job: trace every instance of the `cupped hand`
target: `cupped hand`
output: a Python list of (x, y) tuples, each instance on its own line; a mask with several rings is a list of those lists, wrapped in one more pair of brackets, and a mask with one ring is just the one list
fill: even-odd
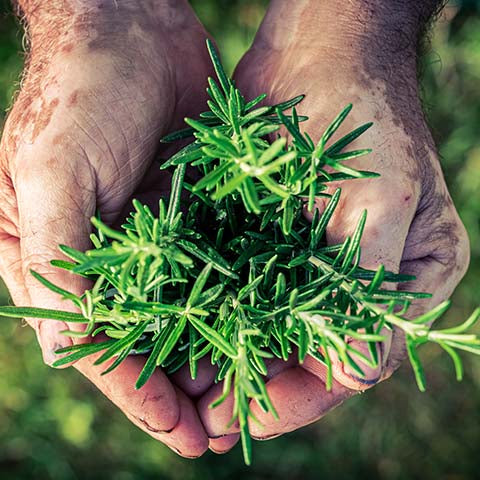
[[(341, 200), (327, 231), (328, 243), (339, 243), (352, 234), (363, 209), (369, 212), (362, 242), (361, 265), (375, 270), (382, 263), (388, 270), (416, 276), (416, 281), (397, 285), (401, 289), (433, 293), (432, 299), (414, 302), (408, 315), (419, 315), (447, 298), (465, 273), (469, 260), (469, 244), (467, 235), (453, 204), (445, 183), (431, 134), (425, 122), (418, 95), (415, 51), (405, 50), (389, 53), (388, 41), (376, 42), (366, 36), (354, 37), (354, 27), (342, 36), (340, 19), (329, 20), (337, 36), (329, 36), (328, 25), (322, 34), (326, 12), (305, 12), (313, 2), (301, 1), (297, 9), (289, 2), (279, 0), (273, 2), (252, 47), (236, 69), (236, 83), (249, 100), (266, 91), (269, 103), (277, 103), (301, 94), (307, 95), (298, 108), (299, 114), (308, 116), (309, 120), (302, 124), (302, 129), (318, 140), (325, 129), (347, 103), (354, 103), (352, 112), (338, 133), (337, 139), (362, 124), (373, 121), (374, 125), (351, 146), (353, 150), (372, 147), (373, 154), (350, 161), (353, 167), (380, 173), (379, 178), (346, 181), (331, 184), (331, 192), (338, 187), (342, 188)], [(277, 359), (269, 367), (267, 389), (279, 416), (279, 421), (262, 411), (253, 400), (251, 406), (253, 413), (263, 426), (251, 421), (250, 429), (253, 436), (260, 439), (271, 438), (313, 422), (347, 398), (390, 376), (406, 356), (402, 332), (384, 331), (386, 342), (379, 347), (381, 361), (377, 370), (362, 365), (366, 378), (356, 378), (339, 361), (335, 361), (333, 390), (327, 392), (325, 386), (326, 368), (309, 356), (301, 366), (293, 356), (287, 363)], [(233, 404), (230, 400), (211, 410), (207, 406), (221, 395), (221, 385), (214, 385), (199, 401), (199, 412), (209, 437), (226, 435), (225, 440), (238, 431), (237, 425), (226, 429)], [(366, 345), (356, 343), (356, 349), (367, 353)], [(383, 56), (375, 49), (375, 45), (385, 51)], [(345, 48), (357, 42), (358, 49)], [(319, 200), (316, 208), (324, 208), (323, 202)]]
[[(59, 285), (80, 295), (89, 285), (79, 277), (57, 271), (48, 264), (52, 258), (61, 258), (56, 246), (62, 243), (81, 250), (89, 247), (90, 218), (99, 209), (105, 222), (114, 222), (134, 192), (142, 198), (154, 194), (158, 200), (159, 192), (169, 184), (157, 173), (158, 167), (151, 164), (161, 136), (180, 126), (184, 115), (196, 115), (203, 108), (205, 83), (210, 67), (204, 44), (206, 33), (186, 2), (86, 2), (78, 0), (60, 8), (50, 8), (50, 2), (40, 2), (38, 8), (24, 1), (31, 45), (26, 69), (19, 93), (5, 125), (0, 146), (0, 271), (16, 304), (67, 310), (70, 306), (40, 285), (29, 273), (32, 269)], [(144, 361), (141, 357), (128, 357), (117, 370), (103, 377), (93, 363), (96, 358), (90, 357), (76, 363), (75, 367), (93, 382), (138, 426), (183, 455), (195, 458), (206, 450), (208, 441), (191, 399), (169, 381), (160, 368), (140, 391), (133, 388)], [(29, 323), (36, 329), (45, 360), (49, 364), (55, 360), (54, 350), (71, 344), (71, 340), (57, 332), (67, 328), (66, 324), (30, 319)]]

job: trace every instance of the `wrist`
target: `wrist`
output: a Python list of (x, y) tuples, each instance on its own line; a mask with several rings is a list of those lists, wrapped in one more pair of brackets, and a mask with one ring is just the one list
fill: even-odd
[(395, 67), (415, 72), (418, 45), (430, 20), (442, 4), (441, 0), (346, 0), (333, 2), (328, 0), (302, 0), (294, 4), (286, 0), (272, 0), (268, 11), (257, 38), (257, 43), (271, 49), (276, 50), (293, 47), (310, 52), (315, 48), (321, 60), (332, 56), (347, 60), (352, 64), (367, 63), (371, 66), (378, 66), (391, 69)]
[(13, 0), (18, 8), (18, 12), (30, 28), (35, 28), (46, 23), (56, 23), (60, 26), (79, 15), (93, 16), (95, 14), (102, 14), (108, 9), (103, 8), (109, 4), (113, 7), (113, 2), (109, 2), (102, 0)]
[(110, 34), (117, 32), (127, 33), (127, 29), (136, 23), (142, 30), (148, 29), (152, 31), (173, 29), (183, 24), (185, 17), (184, 12), (188, 2), (184, 0), (178, 0), (174, 2), (167, 0), (24, 0), (16, 0), (19, 14), (25, 21), (31, 43), (48, 43), (51, 47), (62, 35), (90, 38), (93, 30), (95, 35)]

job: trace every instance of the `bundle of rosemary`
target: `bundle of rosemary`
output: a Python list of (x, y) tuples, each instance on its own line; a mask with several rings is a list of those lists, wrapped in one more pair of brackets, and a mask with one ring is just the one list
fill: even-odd
[[(159, 215), (154, 215), (150, 208), (134, 200), (134, 210), (120, 231), (113, 230), (98, 218), (91, 219), (97, 231), (91, 238), (94, 248), (84, 253), (63, 245), (59, 249), (73, 261), (53, 261), (52, 265), (92, 279), (94, 286), (79, 297), (32, 273), (43, 285), (73, 303), (81, 313), (17, 307), (0, 307), (0, 316), (55, 319), (86, 324), (84, 332), (66, 331), (69, 336), (94, 336), (102, 332), (109, 338), (99, 343), (83, 343), (59, 350), (56, 367), (103, 350), (96, 364), (114, 360), (104, 373), (114, 370), (129, 354), (146, 355), (146, 361), (135, 387), (142, 388), (158, 366), (171, 373), (188, 363), (192, 378), (196, 378), (198, 361), (206, 355), (218, 369), (216, 381), (223, 382), (223, 394), (213, 406), (220, 404), (233, 389), (235, 399), (232, 422), (238, 419), (246, 463), (250, 463), (251, 451), (248, 420), (251, 415), (250, 402), (253, 398), (264, 410), (277, 415), (265, 389), (266, 359), (276, 357), (286, 360), (295, 351), (300, 363), (308, 354), (327, 366), (327, 390), (332, 384), (332, 364), (329, 352), (333, 352), (360, 376), (364, 375), (357, 359), (375, 369), (379, 360), (375, 343), (383, 341), (382, 328), (403, 329), (410, 359), (419, 388), (424, 391), (425, 379), (415, 347), (426, 342), (435, 342), (452, 357), (459, 380), (463, 374), (458, 349), (480, 354), (480, 339), (466, 331), (480, 318), (480, 308), (461, 326), (433, 331), (429, 327), (448, 307), (448, 301), (414, 320), (405, 318), (411, 301), (429, 294), (382, 289), (384, 282), (404, 282), (413, 278), (389, 272), (381, 266), (374, 272), (360, 267), (360, 242), (367, 215), (364, 211), (352, 236), (337, 245), (326, 245), (325, 231), (340, 199), (340, 188), (331, 195), (326, 193), (328, 182), (373, 177), (377, 174), (348, 167), (346, 161), (368, 154), (369, 150), (345, 151), (346, 147), (372, 125), (364, 124), (334, 142), (332, 137), (352, 109), (349, 104), (328, 127), (317, 144), (300, 127), (301, 118), (294, 109), (303, 96), (272, 106), (258, 106), (267, 96), (262, 95), (248, 102), (225, 73), (211, 42), (207, 43), (219, 82), (209, 78), (209, 109), (198, 120), (186, 119), (188, 128), (164, 138), (168, 142), (190, 137), (194, 140), (161, 166), (174, 170), (170, 198), (159, 200)], [(359, 352), (346, 340), (351, 338), (368, 342), (369, 354)], [(327, 206), (321, 214), (314, 207), (316, 197), (329, 197)], [(290, 133), (291, 143), (279, 133), (281, 126)], [(310, 222), (303, 214), (305, 208), (314, 214)], [(189, 206), (181, 211), (182, 202)]]

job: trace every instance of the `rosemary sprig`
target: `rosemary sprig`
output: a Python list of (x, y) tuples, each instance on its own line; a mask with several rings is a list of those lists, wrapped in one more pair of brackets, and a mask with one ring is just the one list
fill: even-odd
[[(103, 373), (111, 372), (130, 354), (143, 354), (148, 358), (135, 386), (141, 389), (158, 366), (171, 373), (189, 363), (192, 379), (196, 376), (198, 361), (206, 355), (218, 369), (216, 382), (223, 381), (223, 394), (211, 407), (220, 404), (232, 390), (235, 398), (232, 421), (239, 420), (245, 462), (252, 461), (248, 421), (253, 418), (250, 403), (254, 399), (263, 410), (277, 416), (265, 386), (266, 358), (278, 357), (285, 360), (296, 350), (300, 364), (309, 354), (327, 367), (327, 389), (331, 388), (333, 377), (331, 351), (362, 377), (361, 364), (377, 367), (376, 343), (383, 341), (382, 328), (400, 328), (405, 334), (408, 353), (419, 388), (425, 390), (425, 376), (415, 347), (427, 342), (436, 343), (452, 358), (458, 380), (463, 374), (459, 350), (480, 354), (480, 338), (467, 332), (480, 316), (479, 308), (461, 326), (435, 331), (429, 326), (448, 309), (448, 301), (412, 321), (406, 317), (411, 300), (425, 298), (428, 294), (384, 289), (382, 284), (407, 281), (413, 278), (385, 271), (382, 265), (375, 272), (360, 268), (360, 242), (368, 212), (363, 213), (352, 236), (339, 245), (326, 245), (325, 231), (339, 201), (341, 190), (327, 195), (328, 182), (373, 177), (377, 174), (351, 168), (347, 161), (368, 154), (369, 150), (344, 150), (373, 124), (367, 123), (332, 143), (334, 136), (353, 106), (349, 105), (331, 122), (316, 145), (300, 126), (302, 119), (295, 110), (303, 95), (275, 106), (259, 106), (266, 94), (248, 102), (225, 73), (212, 43), (206, 42), (219, 80), (209, 79), (209, 109), (196, 120), (186, 119), (188, 128), (164, 138), (165, 142), (193, 136), (192, 141), (161, 166), (174, 169), (170, 199), (159, 199), (159, 215), (154, 215), (149, 207), (134, 201), (134, 210), (119, 231), (111, 229), (98, 218), (91, 219), (97, 231), (92, 237), (93, 249), (83, 253), (66, 246), (59, 247), (71, 261), (52, 261), (55, 266), (92, 279), (94, 287), (79, 297), (55, 285), (39, 275), (31, 272), (43, 285), (73, 303), (82, 313), (75, 313), (20, 307), (0, 307), (0, 316), (41, 318), (85, 323), (85, 332), (64, 332), (72, 337), (105, 334), (109, 339), (101, 343), (76, 345), (57, 351), (66, 355), (55, 362), (59, 366), (103, 350), (96, 364), (116, 359)], [(330, 198), (324, 212), (315, 211), (311, 223), (301, 214), (305, 205), (312, 212), (317, 195)], [(353, 338), (369, 343), (369, 354), (358, 352), (346, 339)], [(189, 197), (187, 212), (180, 210), (182, 194)], [(278, 133), (282, 125), (293, 139), (290, 143)], [(187, 182), (187, 166), (198, 180), (194, 184)]]

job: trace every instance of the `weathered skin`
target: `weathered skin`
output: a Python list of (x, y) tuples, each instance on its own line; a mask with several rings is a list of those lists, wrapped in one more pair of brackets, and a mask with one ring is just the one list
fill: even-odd
[[(184, 115), (196, 115), (204, 102), (204, 83), (210, 68), (204, 45), (205, 32), (184, 1), (21, 0), (31, 39), (29, 63), (21, 89), (5, 127), (0, 148), (0, 274), (6, 281), (16, 303), (54, 308), (68, 308), (30, 279), (28, 273), (31, 268), (79, 293), (89, 286), (74, 277), (51, 271), (47, 261), (59, 255), (55, 246), (62, 242), (80, 249), (88, 247), (89, 218), (98, 207), (109, 222), (115, 221), (133, 193), (142, 200), (157, 198), (162, 182), (155, 167), (148, 171), (159, 137), (168, 130), (178, 127)], [(391, 270), (416, 274), (417, 281), (401, 288), (434, 292), (433, 300), (415, 304), (412, 313), (421, 312), (449, 296), (467, 268), (469, 256), (468, 238), (448, 194), (430, 132), (426, 126), (418, 96), (416, 65), (418, 40), (439, 1), (413, 1), (356, 0), (333, 2), (325, 0), (273, 0), (253, 46), (236, 69), (237, 84), (250, 98), (267, 91), (271, 100), (281, 101), (303, 92), (307, 95), (299, 110), (310, 117), (304, 128), (316, 137), (348, 101), (355, 105), (344, 132), (373, 119), (375, 124), (354, 147), (372, 147), (375, 153), (356, 162), (358, 167), (379, 172), (382, 178), (349, 182), (343, 185), (342, 201), (327, 234), (333, 243), (349, 235), (364, 208), (369, 212), (362, 248), (364, 266), (375, 267), (381, 262)], [(119, 369), (102, 378), (91, 357), (74, 365), (104, 392), (136, 425), (184, 456), (200, 456), (208, 446), (218, 454), (227, 451), (238, 441), (237, 426), (224, 430), (231, 415), (231, 401), (209, 411), (208, 404), (219, 395), (220, 385), (212, 386), (214, 372), (206, 359), (200, 366), (198, 379), (192, 383), (186, 368), (168, 379), (159, 369), (145, 387), (136, 392), (133, 387), (142, 359), (128, 358)], [(253, 404), (252, 408), (266, 427), (250, 426), (255, 437), (267, 439), (311, 423), (350, 396), (391, 375), (405, 355), (402, 338), (394, 333), (390, 345), (381, 350), (384, 368), (368, 372), (367, 383), (350, 376), (337, 361), (333, 391), (325, 392), (325, 369), (311, 358), (299, 367), (293, 355), (289, 362), (270, 363), (268, 389), (282, 420), (276, 422)], [(33, 321), (47, 362), (63, 337), (56, 333), (66, 325)]]
[[(81, 249), (89, 246), (90, 218), (98, 208), (107, 221), (114, 222), (133, 194), (146, 202), (150, 196), (157, 201), (162, 185), (157, 166), (151, 164), (161, 136), (180, 126), (185, 115), (195, 116), (203, 109), (206, 77), (211, 73), (205, 42), (206, 33), (186, 2), (130, 2), (58, 0), (20, 2), (27, 22), (31, 44), (22, 86), (5, 126), (0, 147), (0, 274), (5, 280), (16, 304), (65, 309), (70, 306), (38, 285), (28, 272), (33, 269), (60, 285), (80, 293), (89, 286), (71, 274), (61, 274), (49, 266), (50, 259), (60, 257), (57, 246), (60, 242)], [(134, 423), (185, 456), (198, 456), (208, 448), (208, 440), (191, 400), (179, 392), (159, 369), (143, 389), (135, 391), (134, 384), (143, 360), (130, 358), (112, 374), (102, 378), (91, 357), (74, 365), (126, 413)], [(31, 321), (38, 334), (46, 363), (54, 361), (54, 349), (71, 341), (57, 332), (66, 328), (65, 324)]]
[[(468, 238), (447, 190), (432, 137), (426, 124), (419, 99), (416, 66), (417, 38), (438, 2), (399, 2), (354, 0), (347, 2), (273, 0), (252, 47), (237, 67), (236, 76), (238, 86), (252, 98), (266, 91), (272, 101), (281, 101), (301, 93), (307, 94), (298, 110), (309, 118), (302, 128), (318, 139), (326, 126), (349, 101), (355, 105), (339, 136), (370, 120), (376, 123), (351, 148), (373, 148), (373, 153), (352, 163), (355, 167), (381, 173), (381, 178), (345, 182), (331, 187), (342, 186), (341, 201), (327, 233), (329, 241), (337, 243), (351, 234), (363, 210), (368, 209), (368, 218), (362, 244), (362, 264), (371, 269), (383, 264), (392, 271), (416, 275), (417, 280), (400, 288), (434, 293), (432, 299), (420, 301), (412, 306), (411, 315), (417, 315), (448, 298), (464, 274), (469, 263), (469, 245)], [(365, 382), (348, 375), (340, 362), (336, 362), (334, 370), (335, 383), (332, 392), (325, 392), (325, 368), (310, 357), (301, 367), (276, 361), (275, 373), (266, 386), (281, 419), (277, 422), (253, 404), (252, 409), (265, 428), (251, 422), (251, 433), (258, 438), (271, 438), (315, 421), (346, 398), (390, 376), (405, 357), (403, 336), (395, 331), (391, 340), (381, 352), (384, 366), (374, 371), (368, 370)], [(214, 410), (208, 410), (205, 405), (219, 396), (219, 387), (215, 386), (199, 402), (200, 414), (208, 434), (224, 435), (224, 419), (229, 417), (228, 402)]]

